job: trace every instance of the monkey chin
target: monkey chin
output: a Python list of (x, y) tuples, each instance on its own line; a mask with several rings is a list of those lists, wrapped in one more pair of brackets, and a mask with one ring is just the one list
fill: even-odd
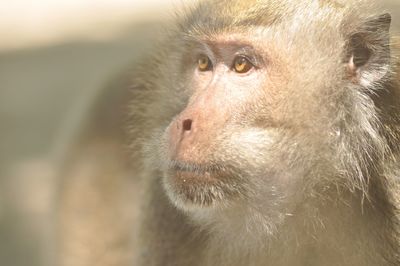
[(219, 209), (224, 207), (235, 198), (244, 193), (239, 188), (235, 179), (229, 172), (218, 167), (210, 166), (200, 166), (192, 164), (174, 162), (172, 166), (164, 173), (163, 184), (168, 196), (177, 207), (185, 211), (189, 211)]

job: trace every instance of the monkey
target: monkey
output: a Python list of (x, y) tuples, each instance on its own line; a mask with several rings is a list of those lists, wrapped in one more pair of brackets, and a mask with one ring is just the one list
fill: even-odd
[(108, 90), (88, 130), (79, 141), (71, 157), (60, 198), (61, 206), (61, 265), (112, 265), (159, 266), (163, 265), (252, 266), (332, 266), (336, 265), (369, 266), (400, 265), (400, 189), (400, 71), (396, 55), (400, 47), (390, 35), (391, 14), (376, 12), (370, 0), (280, 0), (203, 0), (185, 9), (168, 28), (166, 35), (154, 51), (135, 67), (128, 86), (121, 86), (118, 91)]

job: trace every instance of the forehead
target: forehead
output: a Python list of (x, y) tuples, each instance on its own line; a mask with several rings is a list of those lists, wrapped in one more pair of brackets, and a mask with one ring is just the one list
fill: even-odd
[[(304, 65), (314, 60), (329, 62), (341, 54), (345, 41), (342, 26), (346, 20), (345, 18), (349, 13), (350, 0), (348, 6), (344, 7), (335, 1), (325, 0), (288, 0), (228, 1), (203, 1), (186, 15), (180, 25), (178, 34), (183, 37), (184, 41), (191, 40), (198, 44), (215, 44), (223, 48), (226, 44), (252, 47), (257, 54), (282, 58), (292, 58)], [(332, 55), (328, 59), (326, 55)]]
[(285, 36), (278, 36), (287, 38), (295, 35), (302, 34), (304, 38), (317, 33), (324, 33), (315, 27), (324, 28), (325, 32), (337, 27), (340, 23), (343, 13), (344, 8), (334, 1), (326, 0), (290, 0), (274, 1), (270, 0), (258, 1), (222, 1), (205, 1), (201, 2), (193, 9), (185, 14), (180, 21), (179, 27), (179, 31), (187, 37), (202, 39), (207, 39), (212, 42), (217, 37), (221, 43), (225, 40), (233, 39), (241, 34), (241, 39), (257, 40), (261, 36), (266, 37), (266, 33), (275, 31), (276, 35), (285, 32)]
[[(183, 27), (190, 31), (209, 31), (253, 25), (268, 26), (289, 20), (295, 16), (300, 14), (304, 17), (322, 17), (317, 14), (324, 14), (341, 12), (345, 10), (346, 6), (339, 1), (331, 0), (206, 0), (198, 2), (189, 12), (184, 12)], [(350, 2), (353, 0), (346, 0)]]
[(231, 53), (242, 51), (246, 53), (262, 56), (269, 54), (275, 45), (268, 29), (257, 27), (250, 27), (245, 30), (237, 30), (239, 29), (221, 31), (206, 35), (199, 35), (193, 36), (193, 35), (186, 39), (189, 43), (189, 47), (197, 47), (201, 49), (203, 48), (207, 50), (209, 49), (216, 51)]
[(208, 44), (227, 45), (252, 46), (253, 46), (257, 43), (264, 43), (270, 34), (270, 29), (268, 28), (255, 26), (251, 26), (242, 29), (238, 28), (233, 29), (233, 28), (226, 29), (211, 33), (206, 35), (202, 34), (194, 37), (197, 41)]
[(238, 4), (239, 1), (232, 1), (232, 3), (225, 1), (205, 1), (200, 3), (190, 12), (186, 13), (181, 22), (181, 29), (189, 35), (200, 35), (207, 36), (215, 34), (220, 34), (226, 32), (240, 31), (251, 26), (259, 25), (264, 27), (276, 23), (281, 17), (277, 9), (272, 12), (272, 9), (258, 4), (248, 5), (249, 1), (242, 1), (245, 3)]

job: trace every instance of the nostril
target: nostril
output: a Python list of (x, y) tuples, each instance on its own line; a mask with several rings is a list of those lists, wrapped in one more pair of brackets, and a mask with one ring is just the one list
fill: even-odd
[(183, 121), (183, 130), (186, 131), (190, 131), (192, 126), (192, 121), (191, 119), (187, 119)]

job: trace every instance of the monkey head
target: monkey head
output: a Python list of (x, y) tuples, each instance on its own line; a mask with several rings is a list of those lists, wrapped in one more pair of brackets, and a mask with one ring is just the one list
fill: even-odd
[(377, 92), (390, 74), (389, 28), (390, 15), (367, 17), (355, 8), (328, 1), (300, 1), (295, 5), (281, 1), (217, 1), (211, 5), (200, 3), (181, 20), (160, 58), (161, 64), (154, 82), (165, 82), (154, 94), (159, 99), (157, 105), (148, 107), (160, 113), (157, 128), (151, 150), (157, 149), (158, 156), (151, 161), (150, 166), (158, 165), (166, 192), (177, 207), (195, 216), (206, 217), (204, 223), (217, 216), (228, 217), (230, 212), (246, 217), (246, 210), (252, 209), (253, 217), (259, 212), (263, 223), (269, 223), (272, 227), (292, 214), (300, 204), (320, 193), (327, 193), (334, 187), (364, 191), (366, 183), (366, 172), (376, 159), (385, 154), (385, 141), (379, 134), (379, 114), (372, 95)]

